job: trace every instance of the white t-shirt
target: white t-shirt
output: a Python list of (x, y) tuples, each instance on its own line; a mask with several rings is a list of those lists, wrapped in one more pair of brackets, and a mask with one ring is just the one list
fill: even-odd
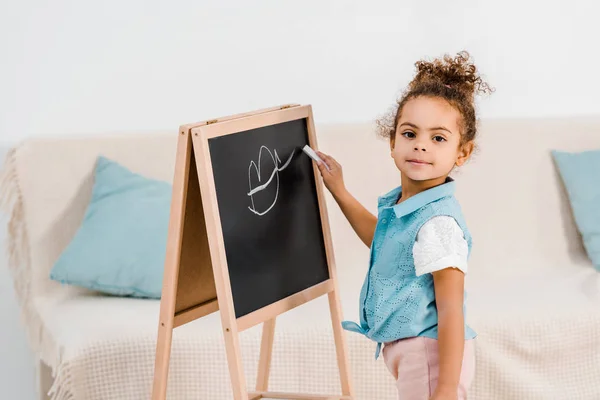
[(464, 237), (464, 233), (454, 218), (447, 216), (436, 216), (427, 221), (421, 228), (418, 233), (413, 249), (413, 255), (416, 274), (417, 276), (441, 270), (450, 267), (458, 268), (466, 274), (467, 268), (468, 244)]

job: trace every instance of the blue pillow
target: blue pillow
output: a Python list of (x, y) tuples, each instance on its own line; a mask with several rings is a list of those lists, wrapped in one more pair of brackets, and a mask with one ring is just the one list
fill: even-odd
[(552, 154), (556, 162), (567, 192), (577, 227), (582, 236), (587, 254), (598, 271), (600, 271), (600, 150), (596, 150), (572, 153), (554, 150)]
[(50, 272), (50, 279), (66, 284), (83, 287), (108, 294), (120, 296), (127, 296), (159, 299), (161, 295), (172, 189), (169, 183), (147, 178), (131, 171), (116, 162), (100, 156), (97, 160), (91, 201), (87, 209), (82, 223), (72, 240), (62, 253)]

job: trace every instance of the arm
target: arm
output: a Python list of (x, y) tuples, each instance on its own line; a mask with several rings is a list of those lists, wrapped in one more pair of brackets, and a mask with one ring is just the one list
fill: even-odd
[(462, 365), (464, 348), (464, 322), (463, 305), (464, 283), (464, 274), (461, 270), (454, 268), (447, 268), (433, 272), (434, 286), (438, 316), (439, 377), (438, 385), (431, 399), (436, 400), (457, 399), (457, 394)]
[(464, 325), (465, 319), (463, 311), (464, 283), (464, 277), (468, 270), (467, 262), (469, 247), (462, 230), (454, 218), (447, 216), (436, 216), (426, 222), (417, 234), (417, 239), (414, 244), (413, 253), (415, 264), (415, 272), (418, 276), (431, 273), (433, 278), (438, 320), (439, 378), (437, 387), (430, 400), (457, 400), (461, 372), (464, 355)]
[[(343, 181), (342, 167), (336, 160), (331, 157), (320, 152), (318, 153), (324, 163), (318, 163), (318, 167), (326, 187), (331, 193), (333, 197), (340, 207), (341, 210), (360, 239), (367, 247), (371, 247), (377, 221), (377, 217), (369, 212), (346, 188)], [(326, 164), (329, 169), (324, 165)]]

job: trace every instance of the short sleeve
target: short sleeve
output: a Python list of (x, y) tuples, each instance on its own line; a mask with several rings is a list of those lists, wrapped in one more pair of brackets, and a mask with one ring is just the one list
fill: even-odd
[(413, 255), (416, 274), (418, 276), (451, 267), (459, 268), (463, 273), (467, 274), (468, 244), (464, 237), (464, 233), (454, 218), (447, 216), (436, 216), (426, 222), (419, 231), (413, 249)]

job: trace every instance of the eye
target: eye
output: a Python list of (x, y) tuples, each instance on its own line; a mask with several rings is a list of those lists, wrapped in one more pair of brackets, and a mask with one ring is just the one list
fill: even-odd
[(405, 131), (407, 132), (403, 132), (402, 135), (403, 136), (411, 139), (416, 137), (415, 133), (411, 131)]
[(446, 141), (446, 139), (442, 136), (436, 135), (438, 136), (433, 137), (433, 140), (439, 143)]

